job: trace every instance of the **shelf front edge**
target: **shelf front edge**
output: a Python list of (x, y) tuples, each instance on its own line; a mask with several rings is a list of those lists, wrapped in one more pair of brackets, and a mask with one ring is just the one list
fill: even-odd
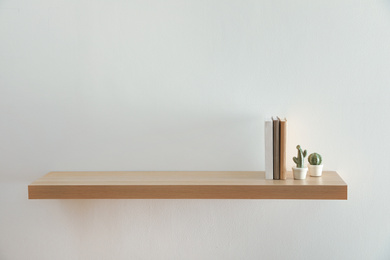
[(347, 200), (347, 185), (326, 185), (322, 186), (310, 185), (295, 186), (291, 185), (275, 185), (271, 186), (263, 185), (29, 185), (28, 188), (29, 199), (293, 199), (336, 200)]

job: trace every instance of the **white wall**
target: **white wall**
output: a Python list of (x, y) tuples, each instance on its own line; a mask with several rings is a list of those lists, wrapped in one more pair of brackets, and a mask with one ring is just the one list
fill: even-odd
[[(0, 0), (0, 260), (142, 259), (390, 259), (389, 182), (388, 166), (390, 134), (390, 1), (384, 1), (296, 1), (144, 0), (122, 1)], [(322, 153), (326, 169), (338, 170), (349, 186), (349, 201), (222, 200), (27, 200), (27, 185), (49, 171), (62, 170), (264, 170), (263, 119), (270, 115), (286, 115), (289, 121), (289, 158), (295, 155), (295, 145), (300, 144), (309, 151)]]

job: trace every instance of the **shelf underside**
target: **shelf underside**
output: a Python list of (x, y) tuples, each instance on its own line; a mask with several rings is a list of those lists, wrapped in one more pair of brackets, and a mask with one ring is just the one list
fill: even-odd
[(263, 171), (220, 171), (216, 172), (174, 171), (164, 172), (51, 172), (32, 183), (28, 186), (29, 194), (29, 199), (312, 199), (347, 200), (347, 185), (335, 171), (325, 171), (322, 177), (312, 177), (308, 176), (306, 180), (294, 180), (289, 172), (287, 180), (265, 180)]

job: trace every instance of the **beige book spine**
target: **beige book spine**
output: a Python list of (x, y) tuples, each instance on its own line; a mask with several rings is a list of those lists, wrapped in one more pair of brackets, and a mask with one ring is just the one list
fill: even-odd
[(287, 157), (286, 159), (287, 140), (287, 120), (285, 119), (280, 121), (280, 157), (279, 155), (280, 163), (280, 179), (285, 181), (287, 173), (286, 167), (286, 163)]

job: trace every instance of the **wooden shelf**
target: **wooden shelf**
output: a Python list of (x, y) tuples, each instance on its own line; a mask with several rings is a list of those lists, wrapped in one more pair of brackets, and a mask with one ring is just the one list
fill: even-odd
[(322, 177), (309, 177), (305, 180), (294, 180), (290, 171), (287, 180), (265, 180), (264, 172), (244, 171), (234, 171), (204, 172), (188, 171), (184, 172), (167, 171), (163, 172), (51, 172), (28, 185), (29, 199), (310, 199), (347, 200), (347, 185), (335, 171), (324, 171)]

